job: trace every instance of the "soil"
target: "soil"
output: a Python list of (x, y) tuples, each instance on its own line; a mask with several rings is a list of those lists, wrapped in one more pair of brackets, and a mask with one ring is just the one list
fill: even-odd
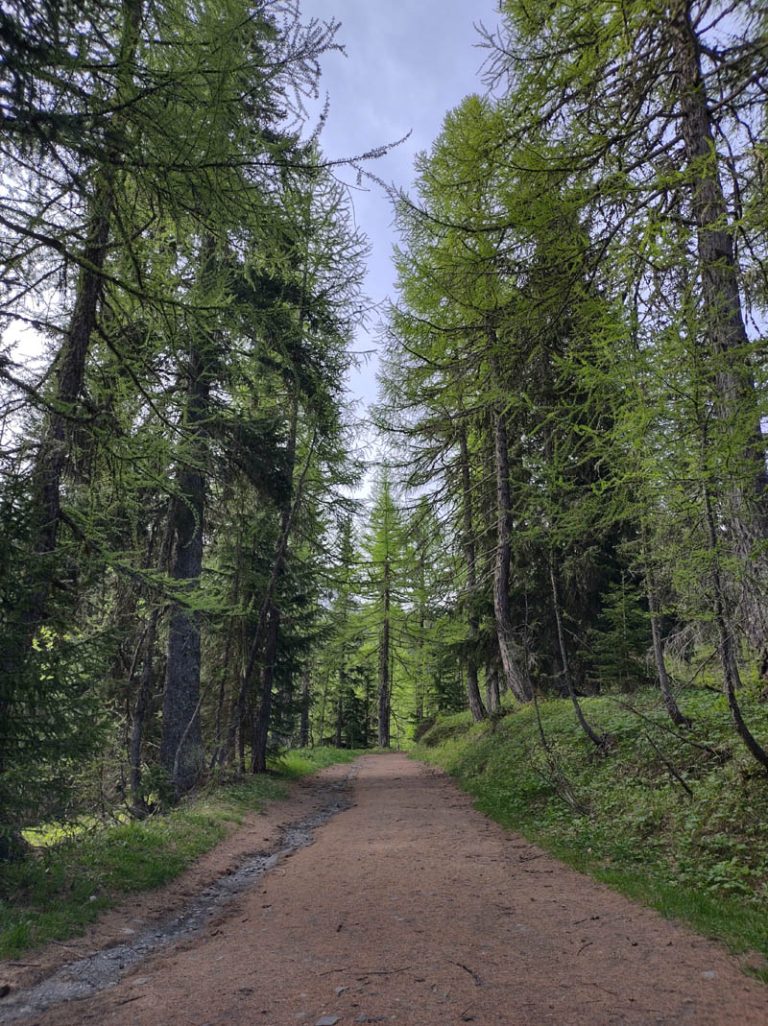
[[(255, 818), (173, 886), (114, 912), (73, 948), (75, 958), (94, 947), (124, 942), (180, 910), (248, 853), (285, 850), (261, 876), (168, 947), (125, 969), (122, 981), (86, 999), (59, 1004), (19, 1021), (50, 1026), (96, 1023), (108, 1026), (346, 1026), (358, 1023), (394, 1023), (403, 1026), (447, 1026), (463, 1024), (522, 1026), (650, 1026), (656, 1024), (703, 1026), (768, 1026), (768, 988), (743, 974), (739, 961), (711, 942), (567, 868), (515, 834), (507, 833), (472, 808), (471, 800), (440, 772), (396, 754), (364, 756), (348, 781), (349, 767), (334, 767)], [(62, 962), (60, 949), (28, 959), (37, 966), (4, 966), (0, 981), (14, 985), (0, 1009), (23, 1008), (23, 986)], [(314, 822), (314, 842), (303, 847), (286, 844), (285, 823)]]

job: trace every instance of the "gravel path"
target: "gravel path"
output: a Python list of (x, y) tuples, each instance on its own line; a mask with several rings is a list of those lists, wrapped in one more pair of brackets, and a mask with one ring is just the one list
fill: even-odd
[(61, 1005), (27, 1021), (56, 1026), (95, 1022), (107, 1026), (350, 1026), (357, 1023), (393, 1023), (402, 1026), (450, 1026), (468, 1023), (514, 1026), (652, 1026), (656, 1024), (703, 1026), (768, 1026), (768, 988), (742, 974), (737, 962), (718, 946), (642, 908), (560, 864), (516, 835), (508, 834), (482, 816), (445, 776), (397, 754), (362, 758), (354, 785), (353, 805), (318, 828), (312, 844), (283, 859), (202, 932), (136, 967), (121, 983), (89, 999)]

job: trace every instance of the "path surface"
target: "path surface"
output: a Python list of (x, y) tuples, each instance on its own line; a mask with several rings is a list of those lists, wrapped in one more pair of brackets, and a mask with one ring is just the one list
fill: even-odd
[(558, 863), (516, 835), (508, 834), (482, 816), (445, 776), (399, 755), (363, 757), (354, 785), (354, 806), (321, 826), (312, 845), (285, 859), (199, 936), (144, 963), (117, 986), (91, 999), (61, 1006), (31, 1020), (45, 1026), (97, 1023), (107, 1026), (260, 1026), (378, 1023), (420, 1026), (503, 1025), (510, 1026), (655, 1026), (768, 1026), (768, 988), (742, 974), (736, 961), (716, 945), (660, 918)]

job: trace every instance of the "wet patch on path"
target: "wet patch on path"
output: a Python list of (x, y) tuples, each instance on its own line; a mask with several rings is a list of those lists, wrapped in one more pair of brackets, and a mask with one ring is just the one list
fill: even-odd
[(359, 767), (354, 764), (343, 778), (328, 785), (326, 796), (318, 808), (301, 820), (285, 827), (274, 850), (247, 855), (239, 866), (193, 897), (183, 911), (137, 934), (128, 941), (103, 949), (64, 965), (51, 975), (32, 987), (12, 992), (0, 1001), (0, 1023), (11, 1023), (43, 1012), (58, 1004), (88, 998), (115, 985), (143, 961), (160, 950), (195, 936), (224, 912), (236, 897), (252, 888), (267, 873), (284, 859), (312, 843), (316, 830), (338, 814), (352, 806), (351, 788)]

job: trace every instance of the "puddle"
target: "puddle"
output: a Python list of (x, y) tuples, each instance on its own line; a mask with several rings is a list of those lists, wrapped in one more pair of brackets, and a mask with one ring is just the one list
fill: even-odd
[(190, 900), (184, 911), (134, 936), (124, 943), (97, 951), (83, 958), (63, 966), (50, 976), (33, 987), (10, 994), (0, 1001), (0, 1023), (8, 1023), (43, 1012), (54, 1005), (88, 997), (115, 985), (131, 970), (151, 955), (172, 944), (195, 935), (224, 910), (234, 897), (248, 890), (283, 858), (311, 844), (315, 830), (352, 805), (350, 785), (357, 771), (354, 766), (343, 780), (329, 786), (327, 796), (320, 808), (304, 819), (287, 827), (282, 831), (278, 847), (270, 853), (257, 853), (246, 857), (236, 870), (222, 877)]

